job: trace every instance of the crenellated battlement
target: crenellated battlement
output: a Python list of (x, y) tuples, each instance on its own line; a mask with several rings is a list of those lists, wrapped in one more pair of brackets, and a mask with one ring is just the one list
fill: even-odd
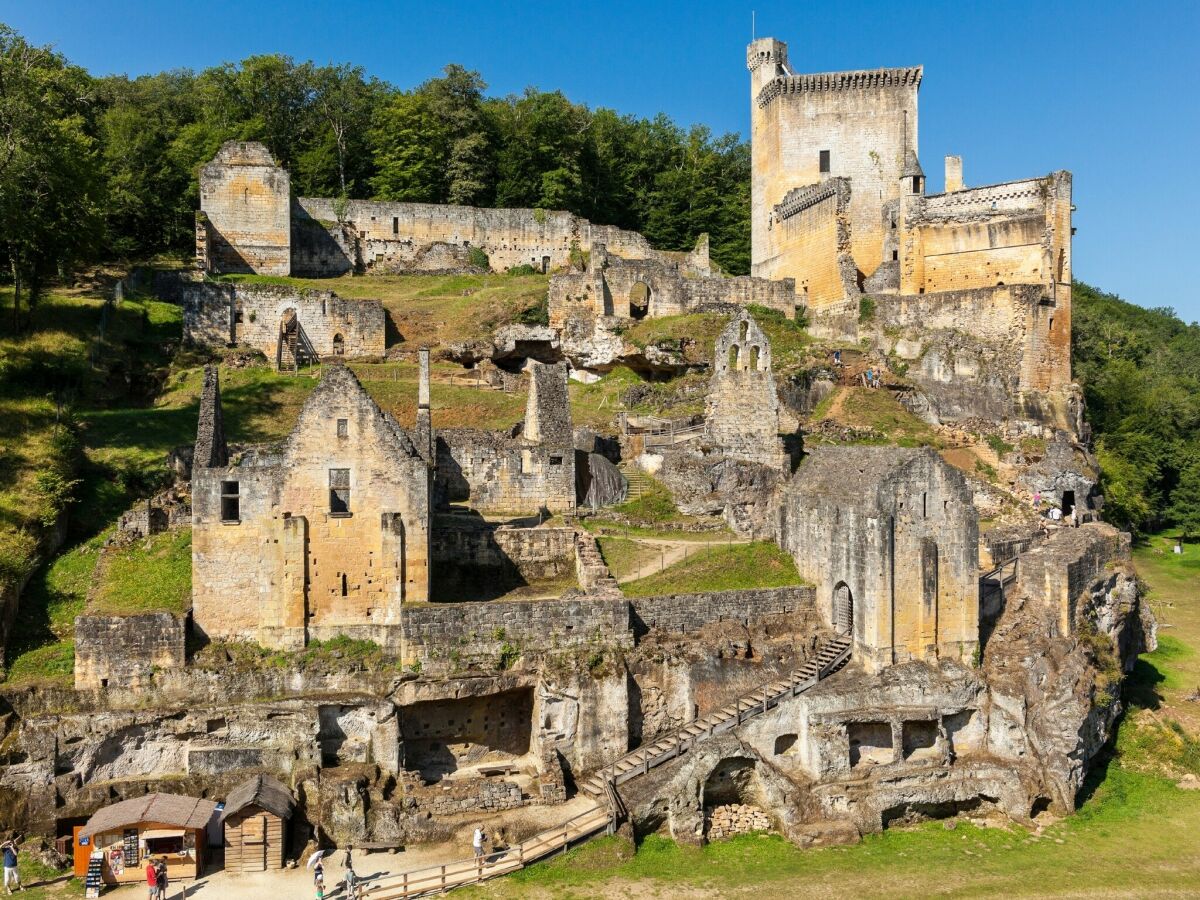
[(777, 77), (762, 88), (755, 100), (760, 110), (779, 96), (790, 94), (875, 89), (889, 87), (919, 87), (923, 77), (923, 65), (914, 67), (892, 68), (785, 76)]

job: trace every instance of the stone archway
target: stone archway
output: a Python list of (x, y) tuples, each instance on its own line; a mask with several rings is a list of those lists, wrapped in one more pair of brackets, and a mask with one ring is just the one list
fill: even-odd
[(643, 281), (638, 280), (631, 288), (629, 294), (629, 311), (630, 317), (636, 320), (640, 320), (646, 317), (650, 310), (651, 292), (649, 286)]
[(757, 769), (757, 760), (743, 756), (732, 756), (723, 759), (712, 769), (705, 781), (703, 789), (704, 829), (707, 840), (718, 840), (740, 834), (773, 830), (774, 826)]
[(853, 635), (853, 600), (851, 592), (845, 582), (839, 582), (833, 591), (831, 618), (835, 632), (840, 635), (849, 636)]

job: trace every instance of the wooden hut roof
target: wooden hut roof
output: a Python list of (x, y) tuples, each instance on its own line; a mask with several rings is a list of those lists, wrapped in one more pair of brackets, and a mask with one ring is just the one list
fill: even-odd
[(123, 801), (100, 809), (88, 821), (80, 832), (81, 837), (121, 829), (142, 823), (156, 823), (184, 829), (204, 829), (216, 810), (216, 804), (212, 801), (180, 795), (152, 793), (144, 796)]
[(279, 781), (269, 776), (260, 774), (240, 784), (229, 795), (221, 819), (222, 823), (229, 817), (250, 806), (256, 806), (283, 819), (288, 819), (296, 803), (290, 791)]

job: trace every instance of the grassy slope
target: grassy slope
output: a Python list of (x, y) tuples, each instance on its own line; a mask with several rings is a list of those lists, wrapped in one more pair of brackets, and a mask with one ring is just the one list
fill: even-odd
[(614, 839), (601, 839), (511, 877), (463, 893), (479, 897), (816, 896), (868, 898), (927, 896), (968, 897), (1110, 897), (1197, 896), (1200, 888), (1200, 792), (1179, 790), (1173, 781), (1186, 771), (1200, 773), (1200, 741), (1170, 727), (1175, 718), (1195, 723), (1196, 705), (1183, 700), (1200, 682), (1200, 547), (1190, 546), (1184, 558), (1158, 553), (1168, 543), (1156, 538), (1135, 553), (1138, 567), (1169, 627), (1163, 630), (1160, 650), (1142, 657), (1125, 693), (1129, 709), (1120, 726), (1112, 756), (1092, 771), (1079, 812), (1036, 835), (1021, 828), (980, 828), (964, 823), (949, 831), (939, 821), (870, 835), (855, 847), (800, 851), (777, 836), (746, 836), (696, 849), (682, 848), (661, 837), (648, 838), (631, 858)]
[(769, 541), (747, 544), (718, 545), (711, 547), (698, 547), (683, 560), (653, 575), (623, 584), (622, 589), (627, 596), (649, 596), (677, 593), (689, 593), (724, 590), (777, 587), (802, 583), (791, 557)]
[(181, 614), (191, 607), (191, 534), (190, 529), (159, 534), (109, 554), (87, 611), (95, 615), (129, 615), (153, 611), (165, 611)]

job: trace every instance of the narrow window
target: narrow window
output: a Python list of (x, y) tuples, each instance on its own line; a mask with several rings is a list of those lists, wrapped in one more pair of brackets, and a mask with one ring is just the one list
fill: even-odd
[(348, 438), (348, 420), (344, 418), (338, 418), (336, 425), (336, 433), (338, 438)]
[(751, 349), (749, 361), (749, 369), (757, 371), (759, 368), (760, 348), (755, 344)]
[(893, 250), (892, 253), (892, 260), (894, 261), (898, 261), (898, 250)]
[(819, 153), (819, 169), (820, 173), (828, 173), (831, 171), (830, 162), (830, 150), (821, 150)]
[(336, 516), (350, 515), (350, 469), (329, 469), (329, 491), (330, 513)]
[(221, 481), (221, 521), (226, 522), (240, 522), (240, 483), (236, 481)]
[(922, 497), (922, 517), (927, 517), (927, 494), (923, 492)]
[(348, 588), (347, 577), (346, 573), (341, 573), (341, 596), (345, 598), (348, 594)]
[(921, 190), (921, 180), (919, 176), (913, 176), (912, 183), (912, 190), (914, 194), (919, 194)]
[(393, 217), (392, 226), (392, 234), (399, 234), (399, 221), (398, 217)]
[(1052, 332), (1053, 328), (1053, 324), (1054, 320), (1052, 315), (1051, 317), (1050, 315), (1048, 325), (1048, 330)]
[(727, 365), (728, 369), (735, 370), (738, 368), (739, 354), (739, 348), (737, 344), (732, 344), (729, 349)]
[(239, 311), (235, 312), (235, 323), (239, 324), (243, 323), (243, 312), (239, 310)]

